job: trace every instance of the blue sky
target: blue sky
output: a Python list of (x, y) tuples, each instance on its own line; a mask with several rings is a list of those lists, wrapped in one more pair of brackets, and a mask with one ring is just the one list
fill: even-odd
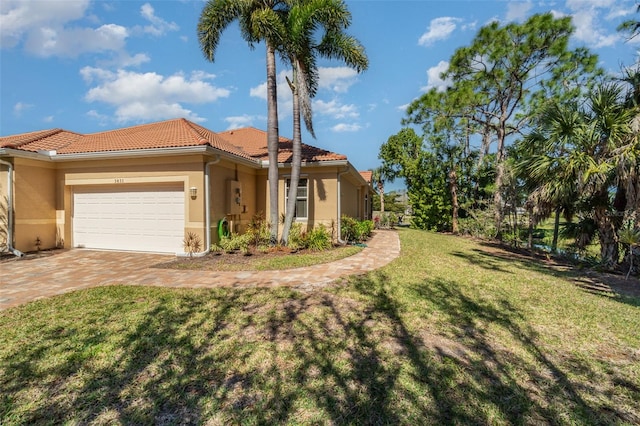
[[(0, 4), (0, 136), (52, 128), (89, 133), (183, 116), (216, 132), (247, 125), (266, 130), (264, 44), (251, 50), (241, 38), (236, 26), (229, 27), (223, 35), (213, 64), (205, 60), (198, 45), (195, 28), (205, 2), (198, 0), (169, 1), (3, 0)], [(337, 62), (322, 62), (320, 88), (313, 105), (316, 140), (304, 133), (303, 142), (347, 155), (356, 167), (363, 170), (378, 167), (378, 147), (399, 130), (405, 106), (431, 87), (444, 87), (439, 77), (456, 48), (469, 44), (481, 26), (495, 20), (502, 22), (522, 21), (532, 14), (551, 11), (558, 16), (571, 15), (576, 28), (572, 46), (586, 46), (599, 55), (603, 67), (612, 73), (619, 73), (621, 65), (632, 65), (637, 59), (638, 39), (628, 43), (614, 28), (625, 19), (640, 19), (634, 0), (600, 0), (522, 1), (346, 0), (354, 20), (349, 32), (363, 42), (370, 60), (370, 69), (359, 75)], [(288, 70), (278, 61), (280, 131), (283, 136), (291, 137), (291, 95), (283, 79)]]

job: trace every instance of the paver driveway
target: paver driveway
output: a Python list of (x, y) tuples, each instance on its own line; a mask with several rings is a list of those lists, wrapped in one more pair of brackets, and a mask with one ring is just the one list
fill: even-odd
[(143, 285), (188, 288), (289, 286), (308, 288), (324, 285), (342, 276), (364, 273), (384, 266), (400, 254), (400, 245), (397, 233), (393, 231), (377, 231), (364, 250), (355, 255), (335, 262), (288, 270), (272, 271), (190, 271), (154, 268), (153, 266), (171, 259), (172, 255), (82, 250), (69, 250), (51, 256), (17, 260), (0, 263), (0, 310), (19, 305), (38, 299), (80, 289), (111, 284)]

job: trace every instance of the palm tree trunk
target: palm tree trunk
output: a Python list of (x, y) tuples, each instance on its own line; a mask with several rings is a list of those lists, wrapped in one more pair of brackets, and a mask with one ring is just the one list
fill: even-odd
[(601, 249), (601, 261), (605, 268), (609, 269), (613, 269), (616, 265), (618, 261), (619, 253), (618, 243), (616, 237), (616, 231), (606, 208), (607, 207), (597, 206), (594, 211), (594, 218), (598, 228), (598, 233)]
[(380, 197), (380, 203), (381, 213), (384, 213), (385, 211), (384, 196), (384, 185), (379, 182), (378, 184), (378, 188)]
[(268, 159), (269, 163), (268, 174), (270, 217), (270, 224), (271, 228), (270, 239), (271, 244), (276, 245), (278, 238), (279, 214), (278, 204), (279, 200), (278, 187), (279, 183), (278, 160), (279, 131), (278, 124), (277, 99), (276, 73), (275, 50), (271, 43), (267, 39), (266, 44), (267, 94), (268, 117), (267, 118), (267, 137)]
[(293, 83), (290, 83), (293, 97), (293, 133), (292, 150), (291, 173), (290, 183), (288, 193), (288, 198), (286, 206), (286, 210), (285, 221), (283, 227), (281, 240), (284, 245), (288, 245), (288, 237), (293, 221), (295, 212), (302, 157), (301, 152), (301, 136), (300, 109), (300, 100), (296, 89), (299, 84), (304, 84), (299, 81), (295, 68), (294, 67)]
[(557, 252), (557, 248), (559, 232), (560, 215), (561, 211), (560, 207), (557, 207), (555, 211), (555, 218), (554, 223), (553, 238), (551, 246), (551, 250), (552, 254)]

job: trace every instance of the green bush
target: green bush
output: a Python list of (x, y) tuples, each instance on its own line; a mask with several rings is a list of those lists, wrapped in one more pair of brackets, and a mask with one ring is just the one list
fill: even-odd
[(305, 246), (309, 249), (315, 251), (320, 251), (329, 249), (332, 245), (332, 241), (330, 233), (325, 226), (321, 224), (313, 229), (305, 235)]
[(351, 217), (344, 215), (341, 218), (341, 239), (347, 242), (358, 242), (358, 221)]
[(359, 221), (349, 216), (343, 215), (341, 221), (341, 239), (348, 242), (356, 243), (364, 241), (370, 237), (374, 227), (374, 222), (369, 220)]
[(357, 228), (358, 234), (360, 238), (361, 241), (368, 239), (371, 235), (374, 229), (374, 222), (370, 220), (366, 220), (358, 223)]
[(270, 243), (270, 239), (271, 235), (270, 230), (270, 224), (266, 220), (262, 212), (259, 212), (252, 217), (248, 225), (247, 234), (249, 234), (251, 239), (251, 244), (256, 247), (264, 246), (268, 246)]
[(293, 222), (290, 229), (288, 238), (287, 245), (290, 249), (295, 250), (305, 248), (305, 236), (302, 228), (302, 224), (298, 222)]
[(495, 222), (492, 214), (490, 210), (485, 210), (475, 209), (469, 211), (470, 216), (459, 220), (459, 229), (461, 234), (483, 239), (493, 239), (496, 234)]
[(226, 237), (222, 237), (219, 243), (220, 246), (225, 252), (230, 253), (238, 250), (244, 252), (242, 253), (247, 253), (253, 238), (251, 234), (247, 233), (240, 235), (233, 232), (230, 236)]

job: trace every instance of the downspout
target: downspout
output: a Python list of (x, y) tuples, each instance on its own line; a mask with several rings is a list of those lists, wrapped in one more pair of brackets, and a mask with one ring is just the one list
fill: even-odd
[(339, 244), (346, 244), (346, 242), (341, 239), (341, 176), (347, 174), (349, 169), (347, 168), (342, 172), (338, 172), (337, 177), (337, 240)]
[(180, 253), (176, 255), (179, 257), (202, 257), (209, 253), (211, 245), (211, 215), (210, 208), (211, 204), (210, 185), (210, 166), (220, 162), (220, 156), (218, 155), (215, 160), (210, 161), (205, 164), (204, 170), (205, 182), (204, 186), (205, 198), (205, 239), (206, 245), (203, 251), (196, 253), (190, 255), (186, 253)]
[(13, 247), (13, 179), (13, 164), (4, 160), (0, 159), (0, 164), (6, 165), (8, 167), (7, 182), (8, 205), (7, 206), (8, 219), (7, 224), (7, 249), (14, 255), (22, 258), (25, 254), (21, 252)]

